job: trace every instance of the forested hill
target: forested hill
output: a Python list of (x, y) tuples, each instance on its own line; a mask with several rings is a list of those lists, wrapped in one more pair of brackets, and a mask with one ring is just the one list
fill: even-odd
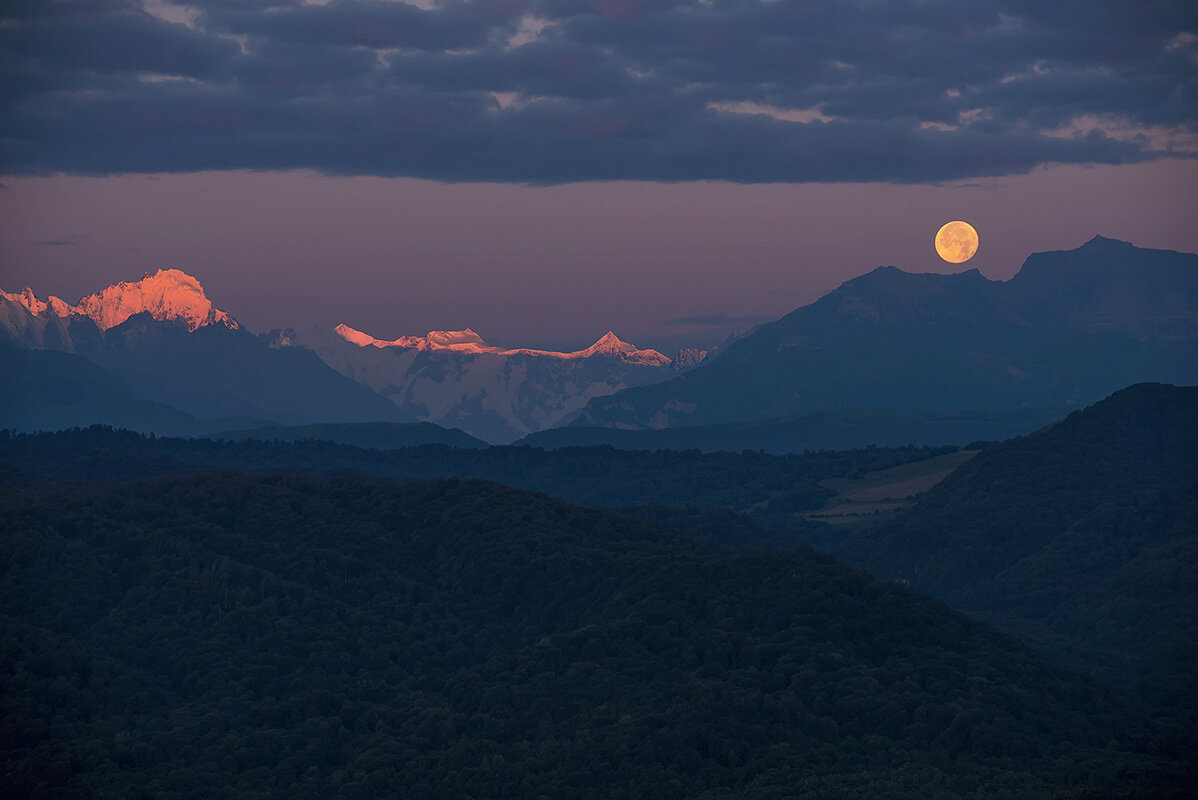
[(300, 471), (328, 476), (350, 472), (393, 478), (473, 477), (544, 492), (577, 502), (615, 506), (650, 503), (756, 509), (775, 515), (817, 508), (834, 493), (818, 484), (821, 480), (890, 467), (955, 451), (957, 447), (904, 447), (773, 455), (759, 452), (623, 451), (606, 446), (565, 448), (549, 451), (526, 447), (455, 448), (433, 445), (379, 451), (322, 441), (228, 441), (154, 437), (97, 426), (54, 433), (16, 435), (0, 430), (0, 471), (11, 482), (33, 478), (116, 480), (186, 473), (215, 467), (253, 470)]
[(698, 797), (1145, 797), (1185, 786), (1180, 754), (1169, 754), (1154, 723), (1136, 718), (1095, 684), (1048, 666), (1028, 650), (931, 600), (813, 553), (731, 549), (651, 524), (488, 483), (447, 480), (396, 485), (363, 479), (219, 472), (118, 484), (34, 485), (0, 489), (0, 539), (6, 567), (0, 575), (0, 768), (11, 797), (129, 797), (687, 798)]
[(918, 588), (1021, 636), (1045, 651), (1123, 685), (1141, 690), (1160, 707), (1198, 725), (1198, 498), (1198, 388), (1145, 383), (1127, 389), (1034, 434), (991, 446), (918, 499), (913, 509), (893, 523), (816, 538), (819, 545), (883, 575), (905, 578)]
[(335, 442), (366, 448), (390, 449), (435, 444), (461, 448), (486, 448), (487, 443), (470, 435), (459, 429), (449, 429), (426, 422), (405, 423), (385, 422), (360, 422), (261, 427), (237, 430), (227, 430), (212, 434), (212, 438), (236, 441), (247, 439), (294, 441), (309, 439)]

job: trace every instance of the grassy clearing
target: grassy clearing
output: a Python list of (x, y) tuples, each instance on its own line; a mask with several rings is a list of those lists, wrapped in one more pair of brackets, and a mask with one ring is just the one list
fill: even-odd
[(975, 450), (963, 450), (941, 456), (868, 473), (859, 478), (840, 478), (821, 481), (822, 485), (838, 493), (835, 497), (829, 499), (821, 509), (807, 514), (807, 518), (837, 524), (860, 522), (867, 518), (873, 521), (902, 509), (914, 496), (925, 492), (979, 452)]

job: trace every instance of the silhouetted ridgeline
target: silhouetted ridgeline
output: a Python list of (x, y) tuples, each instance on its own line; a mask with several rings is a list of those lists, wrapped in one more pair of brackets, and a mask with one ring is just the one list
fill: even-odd
[(110, 485), (56, 485), (0, 490), (3, 626), (0, 686), (0, 766), (12, 796), (133, 797), (658, 797), (1130, 797), (1180, 787), (1185, 777), (1157, 727), (1108, 694), (946, 607), (812, 553), (732, 549), (654, 525), (483, 482), (440, 481), (395, 485), (352, 477), (335, 479), (223, 472)]
[(957, 412), (962, 409), (1060, 408), (1090, 404), (1125, 386), (1142, 381), (1198, 383), (1198, 254), (1135, 247), (1126, 242), (1098, 237), (1073, 250), (1031, 254), (1013, 279), (991, 282), (975, 269), (949, 275), (908, 273), (886, 266), (844, 283), (834, 291), (733, 343), (721, 356), (672, 380), (591, 399), (573, 424), (581, 426), (653, 429), (757, 422), (827, 410), (852, 411)]

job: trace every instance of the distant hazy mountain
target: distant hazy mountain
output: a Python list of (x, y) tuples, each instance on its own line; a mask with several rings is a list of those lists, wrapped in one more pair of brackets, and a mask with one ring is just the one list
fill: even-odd
[(1140, 380), (1198, 383), (1198, 255), (1137, 248), (1127, 243), (1098, 237), (1076, 250), (1034, 254), (1011, 281), (989, 281), (975, 270), (952, 275), (912, 274), (887, 266), (845, 283), (833, 292), (732, 344), (721, 357), (669, 381), (591, 400), (573, 423), (578, 426), (648, 429), (758, 421), (817, 411), (929, 411), (1080, 406)]
[[(456, 427), (494, 443), (507, 443), (527, 433), (560, 424), (578, 412), (589, 399), (625, 388), (663, 381), (675, 375), (675, 361), (655, 350), (637, 348), (609, 332), (585, 350), (566, 352), (490, 346), (475, 331), (433, 331), (422, 337), (409, 336), (383, 341), (342, 324), (331, 330), (316, 325), (274, 332), (273, 344), (281, 348), (308, 348), (340, 373), (371, 387), (413, 416), (448, 427)], [(707, 356), (704, 351), (685, 351), (677, 361), (689, 367)]]
[(275, 426), (223, 431), (213, 434), (213, 438), (237, 441), (244, 439), (295, 441), (308, 439), (333, 442), (367, 448), (390, 449), (436, 444), (442, 444), (459, 448), (483, 448), (488, 446), (487, 442), (473, 437), (458, 429), (448, 429), (429, 423), (403, 423), (365, 422), (361, 423), (317, 424), (294, 426)]
[(48, 350), (26, 350), (0, 344), (0, 373), (6, 377), (0, 391), (0, 428), (14, 428), (21, 431), (52, 430), (96, 424), (102, 424), (164, 434), (192, 434), (200, 425), (194, 417), (164, 404), (136, 399), (126, 384), (110, 372), (75, 354)]
[[(242, 329), (233, 318), (210, 303), (197, 279), (176, 270), (163, 270), (140, 281), (114, 285), (72, 306), (55, 297), (40, 302), (31, 290), (0, 295), (0, 340), (18, 348), (59, 350), (80, 356), (115, 375), (137, 400), (165, 404), (200, 419), (219, 417), (249, 417), (286, 423), (362, 421), (415, 421), (370, 389), (330, 369), (313, 354), (300, 348), (273, 349), (267, 340)], [(80, 383), (81, 397), (87, 392)]]
[(577, 446), (607, 445), (626, 450), (695, 449), (706, 452), (756, 450), (779, 454), (802, 452), (806, 450), (838, 450), (868, 447), (900, 447), (907, 444), (961, 446), (977, 441), (999, 441), (1029, 433), (1064, 416), (1068, 410), (1059, 408), (1023, 408), (957, 412), (886, 411), (821, 411), (764, 421), (646, 430), (568, 426), (532, 433), (515, 443), (548, 449)]
[(1160, 706), (1198, 716), (1198, 491), (1198, 388), (1143, 383), (1126, 389), (1039, 432), (988, 448), (923, 496), (908, 514), (880, 528), (838, 529), (815, 543), (883, 575), (909, 580), (912, 586), (1019, 635), (1050, 654), (1152, 697)]

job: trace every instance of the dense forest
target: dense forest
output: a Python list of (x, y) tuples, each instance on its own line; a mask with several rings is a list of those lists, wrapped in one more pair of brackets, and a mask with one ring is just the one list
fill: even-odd
[(593, 446), (605, 444), (624, 449), (639, 450), (669, 449), (737, 452), (747, 448), (782, 454), (821, 449), (861, 449), (872, 445), (896, 447), (913, 442), (960, 445), (980, 439), (1001, 440), (1028, 433), (1065, 416), (1070, 410), (1064, 407), (1020, 408), (965, 411), (830, 410), (792, 415), (763, 421), (648, 429), (599, 428), (570, 425), (531, 433), (516, 443), (549, 449), (570, 446)]
[(909, 580), (912, 585), (1017, 635), (1055, 657), (1143, 694), (1161, 714), (1178, 717), (1192, 733), (1198, 730), (1198, 512), (1198, 388), (1144, 383), (1124, 390), (1041, 431), (989, 447), (919, 499), (908, 513), (885, 525), (833, 531), (804, 525), (795, 533), (879, 574)]
[(528, 447), (455, 448), (438, 444), (384, 450), (364, 448), (318, 440), (282, 441), (265, 440), (216, 441), (204, 438), (164, 438), (96, 426), (53, 433), (19, 434), (0, 430), (0, 470), (7, 470), (9, 480), (40, 479), (123, 480), (215, 468), (299, 471), (325, 476), (352, 473), (394, 478), (466, 477), (486, 479), (587, 504), (618, 506), (651, 503), (723, 507), (777, 516), (817, 508), (834, 493), (818, 484), (822, 480), (886, 468), (955, 451), (956, 447), (901, 447), (772, 455), (761, 452), (627, 451), (605, 446), (564, 448), (550, 451)]
[(1137, 714), (1126, 701), (939, 603), (805, 549), (772, 549), (742, 517), (657, 508), (650, 519), (634, 519), (480, 481), (377, 482), (371, 478), (215, 472), (121, 483), (25, 485), (0, 491), (4, 575), (0, 583), (0, 760), (11, 797), (376, 797), (445, 798), (636, 797), (1148, 797), (1186, 786), (1186, 753), (1171, 748), (1164, 728)]

